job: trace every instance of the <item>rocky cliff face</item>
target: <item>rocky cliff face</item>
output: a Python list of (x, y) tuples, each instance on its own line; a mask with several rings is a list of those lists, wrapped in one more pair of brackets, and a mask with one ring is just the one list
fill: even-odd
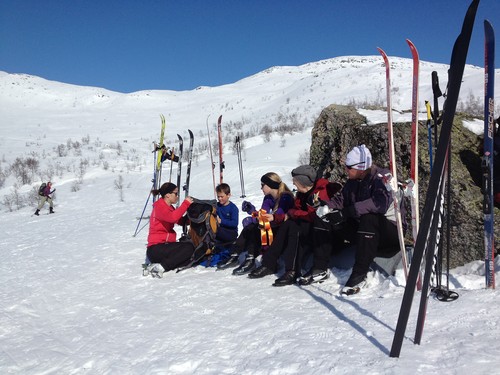
[[(451, 159), (451, 203), (449, 211), (450, 225), (450, 266), (455, 267), (475, 260), (484, 259), (482, 199), (481, 188), (481, 164), (480, 153), (481, 143), (479, 137), (463, 127), (460, 115), (456, 115), (452, 132)], [(354, 107), (331, 105), (323, 110), (316, 122), (312, 132), (312, 142), (310, 150), (310, 164), (330, 175), (330, 180), (343, 182), (346, 178), (342, 160), (351, 148), (359, 144), (364, 144), (370, 149), (375, 164), (388, 167), (389, 163), (388, 157), (387, 124), (367, 125), (366, 119), (358, 113)], [(403, 182), (409, 177), (410, 157), (411, 127), (410, 123), (394, 123), (394, 137), (396, 152), (398, 179)], [(421, 214), (424, 205), (430, 176), (427, 137), (427, 129), (424, 123), (419, 126), (419, 189)], [(496, 222), (495, 229), (495, 237), (500, 239), (500, 210), (495, 209)], [(446, 235), (443, 239), (446, 250)], [(411, 236), (406, 239), (411, 244)], [(407, 235), (411, 235), (411, 229), (409, 229)]]

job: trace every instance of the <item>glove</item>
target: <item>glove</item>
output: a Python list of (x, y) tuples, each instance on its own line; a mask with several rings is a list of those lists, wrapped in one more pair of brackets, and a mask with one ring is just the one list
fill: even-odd
[[(320, 216), (317, 210), (318, 217), (319, 215), (323, 221), (327, 222), (333, 225), (338, 225), (344, 222), (349, 218), (354, 218), (356, 215), (355, 206), (349, 206), (340, 210), (338, 209), (330, 209), (327, 213)], [(323, 211), (320, 212), (323, 213)]]
[(242, 221), (242, 223), (243, 227), (247, 227), (249, 225), (258, 223), (257, 222), (257, 218), (256, 218), (249, 216), (250, 217), (245, 217)]
[(242, 204), (242, 210), (251, 216), (252, 212), (256, 211), (256, 209), (254, 205), (247, 201), (243, 201)]
[(333, 225), (338, 225), (344, 222), (346, 219), (343, 214), (341, 210), (335, 209), (325, 215), (321, 217), (322, 220)]
[(169, 150), (165, 152), (164, 153), (162, 159), (167, 160), (172, 160), (173, 162), (177, 162), (179, 161), (179, 157), (175, 155), (173, 156), (172, 157), (172, 152), (173, 151)]

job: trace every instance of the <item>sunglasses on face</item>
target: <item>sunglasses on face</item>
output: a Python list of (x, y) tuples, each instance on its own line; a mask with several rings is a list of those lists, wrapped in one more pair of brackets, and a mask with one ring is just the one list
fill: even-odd
[(174, 195), (178, 196), (178, 192), (172, 192), (169, 194), (176, 194)]
[(346, 168), (349, 170), (353, 169), (356, 166), (361, 164), (365, 164), (365, 162), (361, 162), (351, 165), (345, 165), (345, 169)]

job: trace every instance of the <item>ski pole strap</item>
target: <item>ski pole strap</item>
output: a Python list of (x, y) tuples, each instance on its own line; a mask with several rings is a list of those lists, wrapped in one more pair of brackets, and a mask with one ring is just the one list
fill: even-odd
[(257, 217), (261, 234), (261, 244), (264, 246), (268, 246), (272, 244), (273, 240), (273, 234), (270, 223), (264, 215), (267, 215), (267, 211), (263, 209), (260, 209), (260, 210), (253, 213), (252, 216)]

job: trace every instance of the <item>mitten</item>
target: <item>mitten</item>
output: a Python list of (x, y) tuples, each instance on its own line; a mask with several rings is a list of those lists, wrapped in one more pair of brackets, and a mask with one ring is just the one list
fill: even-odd
[(243, 228), (244, 227), (246, 227), (251, 224), (256, 224), (258, 219), (250, 216), (249, 217), (245, 217), (242, 221)]
[(251, 215), (256, 209), (254, 205), (247, 201), (243, 201), (242, 204), (242, 210), (248, 214)]

